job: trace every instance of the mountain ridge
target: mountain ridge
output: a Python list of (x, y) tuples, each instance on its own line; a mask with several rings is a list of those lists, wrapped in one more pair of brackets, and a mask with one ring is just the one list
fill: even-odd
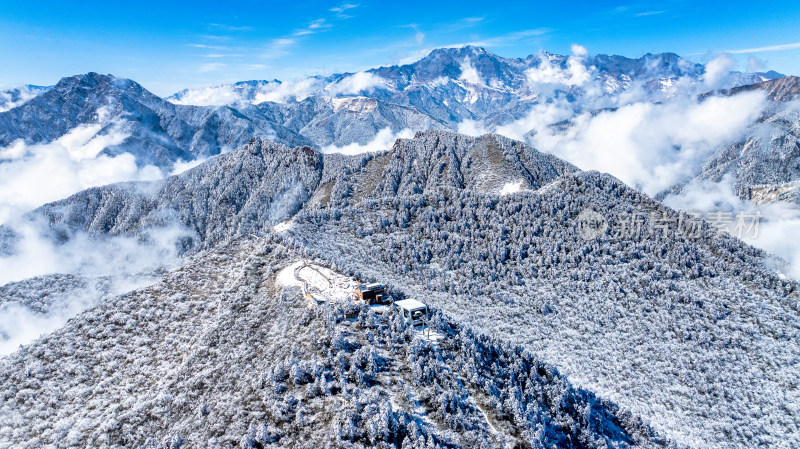
[[(448, 317), (478, 332), (500, 336), (565, 374), (570, 381), (615, 401), (630, 417), (641, 417), (656, 432), (679, 446), (715, 447), (779, 446), (800, 431), (791, 414), (791, 383), (799, 359), (796, 347), (785, 345), (796, 337), (798, 283), (783, 280), (771, 268), (766, 254), (724, 234), (719, 234), (707, 223), (692, 221), (700, 233), (689, 237), (680, 228), (682, 214), (600, 172), (584, 172), (528, 145), (492, 134), (474, 138), (444, 131), (420, 132), (411, 139), (398, 140), (390, 152), (345, 157), (339, 154), (326, 155), (307, 147), (290, 148), (264, 139), (254, 139), (239, 149), (212, 159), (182, 174), (148, 184), (120, 184), (92, 189), (39, 209), (32, 214), (44, 217), (59, 238), (69, 237), (71, 228), (92, 232), (94, 239), (113, 234), (133, 234), (174, 220), (195, 232), (196, 241), (179, 241), (201, 266), (179, 270), (185, 278), (162, 291), (162, 285), (132, 293), (134, 296), (106, 300), (67, 325), (90, 330), (76, 334), (74, 345), (89, 348), (95, 315), (111, 313), (105, 301), (128, 304), (124, 313), (108, 322), (124, 327), (128, 314), (143, 314), (155, 300), (164, 308), (177, 307), (183, 301), (174, 296), (180, 288), (212, 300), (194, 304), (207, 312), (227, 298), (222, 315), (200, 313), (201, 320), (221, 320), (219, 329), (191, 344), (204, 355), (220, 334), (235, 347), (235, 329), (251, 329), (258, 317), (245, 311), (280, 306), (266, 298), (278, 298), (274, 289), (260, 297), (251, 291), (291, 260), (308, 259), (363, 281), (384, 282), (393, 294), (420, 297)], [(96, 412), (87, 424), (94, 439), (137, 434), (127, 427), (102, 430), (99, 426), (110, 415), (121, 422), (145, 418), (139, 411), (128, 417)], [(601, 215), (608, 225), (599, 234), (584, 235), (579, 222), (587, 209)], [(61, 333), (46, 337), (11, 358), (50, 353), (49, 341), (73, 338)], [(522, 407), (495, 405), (490, 410), (505, 410), (534, 427), (544, 419)], [(174, 340), (182, 322), (170, 313), (160, 314), (152, 329), (169, 329)], [(213, 389), (229, 385), (237, 395), (247, 395), (249, 388), (214, 374)], [(269, 430), (291, 435), (276, 414), (260, 418)], [(248, 419), (227, 410), (225, 422), (247, 434)], [(753, 427), (742, 428), (736, 417), (756, 407), (767, 412), (751, 417)], [(628, 214), (639, 214), (642, 218), (642, 229), (625, 235)], [(58, 419), (75, 426), (72, 412), (60, 410)], [(135, 386), (148, 405), (161, 400)], [(53, 362), (25, 359), (46, 372)], [(177, 360), (158, 362), (164, 373), (176, 367)], [(305, 390), (291, 390), (309, 404), (315, 403)], [(303, 350), (298, 366), (319, 354)], [(90, 401), (98, 406), (108, 398), (97, 391)], [(517, 192), (505, 189), (507, 182), (521, 181)], [(279, 248), (272, 256), (260, 255), (266, 246)], [(299, 309), (300, 295), (284, 294)], [(73, 385), (77, 377), (65, 372), (65, 385)], [(202, 413), (171, 402), (185, 414)], [(172, 432), (168, 421), (151, 428)], [(215, 280), (242, 274), (241, 282)], [(242, 253), (229, 249), (244, 243), (249, 249)], [(225, 268), (233, 257), (240, 269)], [(159, 345), (142, 342), (145, 352)], [(752, 432), (752, 428), (771, 429), (767, 432)], [(114, 365), (97, 365), (101, 371)]]

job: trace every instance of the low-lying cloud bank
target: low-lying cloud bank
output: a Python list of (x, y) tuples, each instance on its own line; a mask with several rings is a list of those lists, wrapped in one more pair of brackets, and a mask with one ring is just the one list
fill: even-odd
[(249, 85), (227, 85), (209, 86), (188, 90), (181, 93), (175, 98), (168, 98), (169, 101), (176, 104), (202, 106), (218, 106), (244, 104), (258, 104), (264, 102), (284, 103), (291, 100), (301, 101), (311, 96), (335, 97), (345, 95), (355, 95), (372, 92), (377, 87), (385, 86), (385, 79), (368, 72), (357, 72), (345, 75), (334, 81), (330, 82), (323, 78), (317, 77), (301, 78), (289, 81), (255, 82)]
[[(745, 242), (779, 257), (788, 263), (783, 274), (800, 281), (800, 242), (789, 237), (800, 235), (800, 207), (794, 203), (777, 201), (757, 205), (750, 201), (741, 199), (736, 195), (733, 180), (730, 176), (725, 176), (721, 182), (697, 181), (684, 186), (681, 193), (667, 196), (663, 201), (666, 205), (676, 209), (713, 216), (717, 221), (717, 225), (722, 227)], [(748, 218), (744, 222), (746, 226), (738, 228), (740, 216)]]
[(127, 138), (128, 134), (115, 127), (101, 134), (105, 124), (99, 123), (79, 126), (53, 142), (46, 144), (29, 145), (20, 140), (5, 148), (0, 148), (0, 223), (41, 205), (64, 198), (87, 188), (124, 181), (161, 179), (165, 175), (159, 168), (152, 166), (138, 167), (133, 155), (126, 153), (113, 157), (100, 154), (104, 148), (121, 143)]
[[(757, 126), (757, 121), (769, 104), (764, 92), (752, 92), (731, 96), (714, 96), (698, 101), (698, 91), (720, 88), (730, 84), (736, 61), (723, 53), (707, 63), (701, 86), (689, 79), (671, 79), (662, 86), (667, 100), (654, 104), (644, 86), (633, 85), (616, 95), (609, 95), (581, 62), (588, 55), (582, 47), (576, 46), (564, 69), (546, 59), (537, 67), (528, 71), (528, 82), (532, 91), (551, 93), (578, 88), (584, 93), (573, 100), (558, 97), (536, 104), (522, 118), (500, 125), (487, 126), (477, 120), (459, 123), (458, 132), (474, 135), (492, 132), (527, 142), (539, 150), (559, 156), (585, 170), (596, 170), (612, 174), (630, 186), (654, 196), (697, 175), (709, 157), (743, 138), (745, 133)], [(668, 196), (664, 202), (675, 209), (706, 214), (722, 212), (724, 217), (733, 217), (729, 231), (735, 231), (736, 217), (760, 215), (757, 233), (744, 236), (744, 241), (778, 256), (790, 263), (786, 275), (800, 280), (800, 244), (790, 243), (788, 236), (800, 234), (800, 206), (785, 202), (756, 205), (736, 197), (730, 177), (719, 183), (693, 183), (684, 187), (681, 194)]]
[(4, 112), (19, 106), (25, 103), (29, 100), (33, 98), (47, 88), (27, 86), (23, 86), (10, 91), (0, 92), (0, 112)]
[(340, 153), (350, 155), (359, 154), (369, 152), (385, 151), (391, 149), (397, 139), (403, 138), (408, 139), (414, 136), (415, 131), (407, 128), (395, 133), (388, 127), (380, 130), (370, 142), (363, 144), (353, 143), (338, 147), (334, 145), (329, 145), (320, 149), (321, 153)]
[(64, 294), (52, 302), (47, 313), (38, 313), (23, 305), (16, 302), (11, 302), (0, 304), (0, 356), (12, 353), (22, 345), (29, 343), (43, 335), (59, 328), (64, 325), (69, 318), (96, 304), (96, 298), (102, 298), (104, 293), (98, 284), (91, 284)]
[[(16, 235), (10, 253), (0, 251), (0, 287), (8, 283), (50, 274), (72, 274), (86, 279), (86, 285), (56, 293), (49, 302), (45, 311), (32, 309), (26, 305), (0, 298), (0, 355), (8, 353), (40, 336), (61, 326), (67, 319), (93, 305), (105, 295), (123, 293), (154, 282), (163, 268), (175, 266), (180, 262), (177, 242), (192, 234), (176, 225), (143, 230), (135, 237), (90, 237), (87, 233), (76, 232), (67, 239), (56, 241), (50, 236), (48, 224), (23, 218), (25, 213), (41, 205), (64, 198), (91, 187), (126, 181), (143, 181), (160, 179), (169, 174), (154, 166), (137, 166), (134, 155), (126, 153), (114, 157), (101, 154), (103, 149), (123, 142), (128, 136), (120, 124), (110, 122), (101, 117), (98, 123), (79, 126), (52, 143), (29, 145), (20, 140), (0, 150), (0, 223)], [(173, 174), (194, 167), (199, 161), (174, 164)]]
[(31, 221), (24, 219), (16, 219), (4, 225), (17, 235), (13, 253), (0, 256), (0, 285), (51, 274), (67, 274), (76, 275), (86, 280), (86, 285), (56, 293), (48, 303), (45, 311), (35, 310), (22, 304), (0, 300), (0, 355), (6, 354), (46, 333), (58, 328), (71, 317), (94, 305), (104, 297), (120, 294), (151, 284), (156, 281), (164, 270), (178, 266), (180, 261), (179, 242), (192, 236), (191, 232), (175, 224), (143, 230), (135, 236), (90, 237), (86, 232), (75, 232), (64, 240), (55, 241), (50, 237), (48, 225), (41, 221)]
[(575, 112), (574, 107), (565, 101), (537, 105), (522, 119), (504, 125), (487, 128), (475, 122), (460, 123), (459, 131), (475, 135), (492, 132), (528, 142), (539, 150), (559, 156), (586, 170), (597, 170), (610, 173), (629, 185), (651, 195), (655, 195), (696, 173), (702, 163), (721, 146), (732, 144), (743, 136), (748, 126), (758, 118), (766, 105), (765, 95), (759, 91), (731, 97), (712, 97), (700, 102), (688, 97), (679, 97), (660, 104), (643, 101), (597, 112)]

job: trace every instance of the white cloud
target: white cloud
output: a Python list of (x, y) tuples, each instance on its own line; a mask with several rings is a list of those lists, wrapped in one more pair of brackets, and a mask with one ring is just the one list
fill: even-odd
[(177, 104), (202, 106), (221, 105), (227, 105), (239, 103), (244, 100), (239, 93), (234, 89), (233, 85), (220, 85), (218, 86), (211, 86), (192, 89), (182, 94), (180, 98), (176, 99), (169, 99), (170, 102)]
[(184, 161), (178, 161), (173, 165), (173, 169), (169, 176), (177, 175), (192, 169), (204, 163), (208, 159), (194, 159), (196, 160)]
[(414, 136), (414, 131), (407, 129), (402, 130), (397, 133), (393, 133), (388, 127), (379, 131), (371, 141), (365, 144), (354, 143), (339, 147), (331, 145), (321, 148), (321, 153), (340, 153), (349, 155), (388, 150), (393, 146), (395, 141), (400, 138), (410, 138)]
[(321, 80), (314, 78), (306, 78), (290, 82), (286, 82), (278, 84), (269, 84), (263, 87), (260, 92), (256, 94), (254, 101), (255, 104), (261, 103), (265, 101), (279, 102), (285, 102), (292, 98), (300, 101), (312, 95), (319, 93), (323, 88), (323, 84)]
[(477, 84), (485, 84), (477, 70), (469, 58), (465, 58), (465, 59), (460, 65), (461, 74), (459, 75), (459, 79), (468, 83)]
[(10, 94), (4, 92), (0, 92), (0, 112), (4, 112), (21, 105), (25, 103), (39, 94), (37, 91), (32, 91), (27, 85), (22, 87), (18, 88), (18, 97), (17, 101), (12, 101), (12, 98)]
[(41, 221), (29, 221), (25, 219), (15, 219), (5, 224), (12, 229), (21, 238), (16, 242), (14, 254), (0, 257), (0, 285), (33, 277), (55, 273), (66, 273), (90, 276), (108, 276), (120, 273), (129, 274), (143, 273), (152, 271), (178, 256), (174, 243), (181, 238), (192, 234), (188, 231), (174, 224), (165, 227), (145, 229), (135, 237), (115, 236), (105, 237), (90, 237), (86, 232), (77, 232), (64, 242), (55, 242), (48, 237), (48, 224)]
[(796, 49), (800, 49), (800, 41), (795, 43), (791, 43), (768, 46), (733, 50), (728, 50), (727, 53), (736, 54), (746, 53), (765, 52), (779, 51)]
[(325, 87), (325, 91), (331, 96), (344, 95), (355, 95), (364, 92), (368, 92), (379, 86), (385, 86), (385, 80), (378, 76), (368, 72), (360, 72), (346, 76), (336, 82), (332, 83)]
[(323, 18), (312, 21), (305, 29), (296, 30), (292, 35), (295, 36), (303, 36), (313, 34), (330, 29), (332, 26), (331, 24), (327, 23), (326, 19)]
[(223, 46), (216, 46), (204, 44), (196, 44), (192, 43), (194, 44), (186, 44), (191, 47), (204, 49), (211, 50), (228, 50), (228, 48)]
[(731, 71), (736, 67), (736, 61), (728, 54), (723, 53), (710, 61), (705, 66), (705, 73), (703, 79), (704, 86), (708, 89), (716, 89), (722, 87), (730, 75)]
[[(684, 187), (679, 195), (671, 195), (664, 199), (664, 203), (671, 207), (689, 212), (709, 213), (726, 212), (731, 220), (727, 227), (729, 232), (740, 238), (745, 242), (782, 258), (789, 264), (786, 275), (796, 280), (800, 280), (800, 241), (786, 237), (800, 235), (800, 207), (796, 204), (784, 202), (773, 202), (756, 205), (749, 201), (740, 199), (734, 192), (734, 185), (732, 177), (726, 176), (719, 183), (708, 181), (695, 181)], [(747, 218), (746, 224), (757, 223), (751, 231), (739, 234), (736, 227), (740, 215)], [(758, 215), (760, 219), (754, 218)]]
[(450, 46), (453, 47), (460, 47), (466, 45), (472, 45), (482, 47), (499, 47), (525, 43), (545, 35), (551, 31), (551, 29), (545, 28), (538, 28), (518, 31), (498, 36), (463, 43)]
[(73, 293), (62, 296), (54, 300), (48, 313), (38, 313), (15, 302), (0, 304), (0, 357), (14, 352), (21, 345), (29, 343), (43, 335), (59, 328), (65, 324), (68, 319), (95, 304), (93, 298), (102, 296), (94, 284), (84, 289), (81, 289)]
[(221, 69), (227, 66), (226, 65), (225, 63), (207, 63), (205, 64), (201, 64), (198, 68), (199, 72), (203, 73), (220, 70)]
[(72, 235), (68, 241), (57, 243), (43, 236), (48, 225), (40, 222), (17, 221), (9, 224), (20, 237), (13, 255), (0, 257), (0, 285), (32, 277), (55, 273), (77, 274), (89, 278), (87, 287), (57, 295), (48, 306), (45, 314), (16, 303), (0, 303), (0, 355), (11, 353), (18, 347), (60, 327), (71, 317), (96, 304), (103, 294), (96, 283), (102, 283), (108, 294), (119, 294), (151, 284), (159, 278), (161, 269), (177, 266), (179, 261), (176, 244), (181, 238), (192, 235), (189, 231), (175, 225), (144, 230), (135, 237), (120, 236), (101, 238), (91, 238), (83, 232)]
[(346, 19), (352, 17), (352, 16), (346, 14), (348, 10), (356, 8), (359, 4), (344, 3), (339, 6), (331, 8), (330, 11), (335, 13), (340, 19)]
[(754, 72), (762, 70), (766, 67), (766, 61), (757, 58), (751, 55), (748, 59), (748, 72)]
[[(461, 122), (457, 124), (457, 132), (461, 134), (472, 136), (479, 136), (491, 132), (481, 122), (473, 120), (468, 119)], [(524, 135), (524, 131), (522, 134)]]
[[(49, 144), (28, 145), (20, 140), (0, 150), (0, 223), (13, 230), (18, 237), (13, 246), (14, 254), (0, 256), (0, 285), (50, 273), (72, 273), (92, 278), (101, 277), (112, 293), (122, 293), (156, 280), (154, 272), (158, 267), (175, 265), (178, 257), (175, 242), (190, 232), (175, 225), (143, 231), (135, 237), (90, 238), (86, 233), (77, 232), (64, 242), (55, 242), (47, 236), (48, 224), (23, 218), (23, 213), (43, 204), (61, 199), (87, 188), (122, 181), (151, 180), (163, 178), (165, 173), (153, 166), (138, 167), (134, 156), (128, 153), (112, 157), (99, 154), (106, 146), (122, 143), (128, 136), (121, 124), (109, 119), (107, 111), (99, 110), (96, 123), (81, 125)], [(95, 304), (101, 294), (92, 284), (86, 288), (64, 293), (55, 298), (45, 314), (14, 303), (0, 304), (0, 354), (5, 354), (62, 325), (70, 317)], [(186, 169), (195, 162), (176, 164), (175, 170)]]
[[(527, 140), (529, 132), (533, 131), (546, 136), (554, 132), (548, 128), (548, 125), (574, 117), (574, 111), (564, 102), (554, 102), (548, 103), (541, 103), (537, 104), (521, 119), (496, 127), (494, 131), (500, 134), (519, 140)], [(489, 129), (481, 129), (478, 127), (475, 131), (481, 134), (489, 132)], [(464, 123), (464, 129), (469, 131), (470, 123)], [(461, 123), (458, 130), (462, 129)], [(547, 151), (546, 147), (541, 150)], [(549, 143), (549, 141), (541, 143)]]
[[(87, 188), (122, 181), (151, 180), (163, 178), (165, 173), (153, 166), (138, 167), (134, 156), (128, 153), (112, 157), (100, 154), (105, 147), (123, 142), (129, 135), (122, 130), (123, 124), (109, 119), (108, 111), (100, 109), (96, 122), (79, 126), (51, 143), (27, 146), (21, 139), (0, 150), (0, 223), (12, 229), (18, 237), (14, 244), (14, 254), (0, 256), (0, 285), (33, 277), (55, 273), (72, 273), (92, 278), (103, 277), (103, 282), (113, 295), (151, 283), (155, 280), (154, 269), (174, 265), (178, 258), (175, 242), (180, 237), (189, 235), (188, 231), (174, 225), (144, 231), (135, 237), (90, 238), (86, 233), (78, 232), (65, 241), (56, 243), (47, 236), (48, 224), (23, 218), (23, 213), (43, 204), (61, 199)], [(0, 304), (0, 354), (6, 354), (42, 335), (63, 325), (68, 318), (95, 304), (101, 294), (90, 281), (88, 287), (56, 296), (44, 314), (15, 303)], [(191, 163), (176, 164), (175, 170), (188, 168)]]
[(644, 17), (662, 14), (666, 12), (666, 10), (655, 10), (653, 11), (647, 11), (636, 13), (635, 16), (640, 17)]
[(418, 46), (422, 46), (424, 42), (425, 36), (425, 32), (424, 34), (421, 30), (417, 29), (415, 33), (415, 40)]
[(267, 44), (262, 54), (262, 57), (269, 59), (279, 58), (288, 54), (288, 48), (289, 48), (297, 44), (297, 39), (291, 38), (278, 38), (274, 39)]
[[(537, 106), (523, 119), (496, 128), (496, 132), (517, 139), (527, 140), (535, 147), (563, 158), (583, 169), (594, 169), (612, 174), (631, 186), (653, 195), (694, 174), (710, 154), (719, 147), (733, 142), (742, 136), (748, 126), (755, 122), (766, 104), (765, 95), (759, 91), (730, 97), (711, 97), (701, 103), (683, 96), (660, 104), (640, 102), (593, 114), (583, 113), (575, 116), (569, 104), (555, 102)], [(550, 124), (571, 118), (571, 125), (555, 129)]]
[(587, 86), (592, 79), (592, 75), (583, 62), (588, 54), (586, 48), (576, 44), (572, 44), (572, 50), (573, 54), (567, 59), (566, 68), (561, 68), (558, 64), (553, 62), (555, 57), (545, 53), (540, 54), (540, 63), (538, 67), (533, 67), (527, 70), (526, 73), (530, 87), (533, 91), (549, 96), (555, 89), (559, 89), (567, 87), (578, 87)]
[(588, 56), (588, 51), (585, 47), (578, 44), (573, 43), (572, 45), (571, 43), (571, 50), (573, 55), (578, 58), (584, 58)]
[(333, 97), (341, 95), (357, 95), (363, 92), (371, 92), (374, 88), (386, 85), (383, 78), (368, 72), (358, 72), (326, 85), (324, 80), (312, 77), (279, 83), (268, 83), (256, 88), (251, 101), (245, 96), (245, 90), (238, 90), (232, 85), (224, 85), (203, 87), (189, 90), (181, 94), (180, 98), (168, 100), (176, 104), (204, 106), (217, 105), (228, 105), (251, 102), (256, 104), (268, 101), (282, 103), (292, 99), (300, 101), (310, 96), (323, 94)]
[(164, 174), (154, 166), (138, 167), (133, 155), (126, 153), (113, 157), (103, 155), (97, 156), (106, 146), (121, 143), (129, 135), (114, 127), (109, 128), (105, 134), (98, 133), (104, 125), (98, 123), (79, 126), (50, 144), (26, 145), (20, 140), (6, 148), (0, 149), (0, 224), (14, 216), (49, 202), (55, 201), (87, 188), (122, 181), (160, 179)]

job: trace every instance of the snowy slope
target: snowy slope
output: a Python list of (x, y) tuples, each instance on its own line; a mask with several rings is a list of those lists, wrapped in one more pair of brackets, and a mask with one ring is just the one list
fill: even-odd
[(297, 255), (268, 239), (242, 239), (198, 255), (185, 267), (167, 275), (157, 285), (106, 301), (69, 322), (64, 328), (0, 361), (0, 447), (87, 447), (251, 447), (264, 448), (365, 447), (462, 448), (485, 447), (666, 447), (665, 443), (642, 422), (584, 390), (574, 388), (557, 371), (521, 351), (458, 327), (439, 317), (437, 326), (451, 335), (448, 342), (437, 347), (419, 339), (397, 319), (356, 308), (354, 320), (344, 319), (345, 309), (310, 308), (296, 287), (285, 288), (275, 283), (276, 272)]
[[(253, 233), (266, 233), (283, 222), (268, 239), (290, 248), (292, 253), (362, 280), (386, 282), (394, 295), (419, 297), (442, 310), (453, 322), (523, 347), (534, 358), (564, 373), (569, 381), (621, 406), (629, 430), (639, 416), (661, 435), (683, 447), (788, 447), (798, 435), (796, 374), (800, 357), (796, 284), (776, 277), (765, 254), (703, 224), (697, 237), (680, 234), (681, 215), (605, 174), (578, 171), (574, 166), (516, 141), (492, 135), (475, 138), (442, 131), (429, 131), (398, 141), (390, 152), (360, 156), (322, 155), (310, 148), (290, 148), (260, 140), (161, 183), (121, 185), (94, 189), (38, 210), (56, 230), (76, 226), (101, 236), (108, 233), (135, 234), (140, 224), (156, 221), (169, 210), (198, 232), (195, 249)], [(111, 420), (109, 430), (73, 431), (77, 445), (141, 428), (135, 440), (193, 435), (193, 442), (219, 437), (238, 439), (247, 431), (247, 419), (219, 418), (213, 436), (193, 427), (197, 414), (188, 410), (199, 400), (167, 391), (161, 396), (149, 388), (149, 375), (179, 379), (201, 361), (211, 374), (239, 359), (254, 360), (245, 337), (270, 311), (225, 288), (258, 288), (256, 280), (236, 281), (238, 249), (228, 253), (200, 252), (193, 257), (198, 265), (177, 273), (167, 293), (152, 290), (121, 301), (133, 313), (147, 315), (152, 300), (187, 311), (175, 295), (197, 295), (210, 298), (199, 310), (208, 310), (200, 322), (183, 322), (180, 316), (147, 321), (148, 336), (136, 340), (150, 367), (145, 370), (131, 361), (112, 388), (127, 381), (140, 397), (116, 422), (135, 423), (119, 432)], [(95, 333), (86, 316), (106, 325), (128, 326), (126, 316), (110, 319), (121, 306), (102, 305), (68, 323), (68, 328), (10, 356), (16, 366), (40, 366), (26, 352), (106, 344), (110, 352), (116, 343), (104, 336), (80, 345), (54, 342), (75, 333), (70, 326), (86, 326), (86, 339)], [(207, 338), (226, 334), (232, 343), (211, 360), (201, 348), (196, 362), (186, 364), (186, 351), (160, 353), (160, 346), (191, 338), (185, 329), (206, 329), (214, 323), (224, 326)], [(495, 405), (496, 414), (523, 421), (528, 441), (553, 441), (540, 413), (509, 398)], [(607, 219), (608, 228), (589, 240), (578, 229), (578, 217), (588, 207)], [(78, 361), (70, 381), (77, 399), (89, 366), (114, 366)], [(253, 384), (222, 376), (223, 390), (244, 394)], [(177, 408), (192, 421), (144, 412), (159, 406)], [(112, 412), (104, 405), (84, 424), (92, 430)], [(75, 420), (68, 408), (58, 420), (40, 410), (38, 423)], [(623, 234), (632, 213), (641, 214), (638, 232)], [(273, 205), (296, 185), (302, 186), (277, 213)], [(32, 441), (31, 428), (20, 425), (16, 441)], [(279, 253), (265, 265), (285, 267), (287, 255)], [(111, 401), (105, 390), (87, 394), (87, 400)], [(520, 192), (505, 193), (507, 181), (519, 179)], [(221, 312), (208, 308), (223, 307), (213, 298), (228, 298), (232, 307)], [(576, 424), (558, 424), (553, 432), (571, 432)], [(16, 401), (25, 401), (26, 389), (12, 389)], [(20, 369), (4, 370), (13, 385)], [(98, 358), (96, 350), (68, 350)], [(295, 331), (275, 330), (274, 335), (295, 335)], [(487, 388), (489, 396), (506, 390)], [(292, 337), (275, 345), (291, 346)], [(280, 423), (278, 433), (292, 434)], [(50, 387), (30, 386), (32, 393)]]

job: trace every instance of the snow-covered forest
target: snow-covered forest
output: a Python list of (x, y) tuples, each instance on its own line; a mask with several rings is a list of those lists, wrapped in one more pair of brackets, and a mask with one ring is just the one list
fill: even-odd
[(405, 448), (544, 447), (664, 447), (669, 444), (638, 417), (584, 389), (574, 387), (558, 370), (519, 347), (474, 331), (437, 311), (430, 323), (448, 338), (437, 345), (423, 339), (394, 314), (377, 314), (371, 309), (351, 304), (317, 308), (306, 302), (296, 287), (282, 287), (274, 282), (278, 270), (299, 256), (274, 237), (241, 239), (195, 256), (191, 262), (153, 286), (105, 301), (59, 330), (3, 359), (0, 438), (17, 446), (100, 446), (175, 447), (196, 445), (255, 447), (401, 447)]
[[(788, 447), (798, 435), (796, 372), (800, 353), (796, 283), (780, 275), (781, 260), (670, 208), (607, 174), (583, 170), (523, 143), (494, 135), (475, 137), (430, 130), (398, 141), (390, 151), (356, 156), (324, 155), (309, 147), (291, 148), (260, 139), (167, 180), (96, 187), (30, 212), (24, 219), (37, 233), (21, 232), (10, 225), (1, 227), (5, 251), (29, 248), (26, 239), (67, 244), (131, 239), (147, 245), (154, 229), (176, 229), (167, 242), (187, 261), (172, 271), (155, 271), (162, 281), (123, 295), (108, 294), (115, 279), (82, 272), (63, 277), (41, 277), (6, 285), (7, 302), (49, 313), (65, 296), (96, 288), (106, 296), (52, 332), (0, 360), (0, 439), (7, 447), (51, 445), (77, 446), (404, 447)], [(394, 299), (418, 298), (434, 309), (433, 329), (444, 337), (435, 343), (419, 338), (391, 313), (379, 315), (367, 308), (312, 307), (297, 288), (275, 284), (276, 273), (303, 259), (364, 282), (382, 282)], [(580, 216), (588, 211), (605, 219), (607, 226), (589, 237), (581, 231)], [(632, 213), (644, 220), (635, 232), (620, 233)], [(680, 223), (700, 230), (691, 236), (678, 231)], [(42, 298), (32, 292), (52, 282), (53, 287)]]

